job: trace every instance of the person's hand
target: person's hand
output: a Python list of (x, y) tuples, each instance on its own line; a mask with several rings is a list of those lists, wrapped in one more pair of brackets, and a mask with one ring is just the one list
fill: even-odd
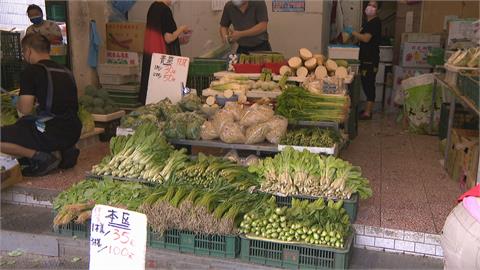
[(352, 26), (348, 26), (344, 28), (343, 32), (348, 33), (350, 35), (352, 35), (353, 31), (353, 27)]
[(181, 25), (179, 28), (180, 32), (182, 33), (186, 33), (190, 31), (191, 31), (189, 27), (186, 25)]
[(233, 31), (230, 36), (230, 40), (235, 42), (239, 40), (239, 39), (243, 37), (240, 31)]

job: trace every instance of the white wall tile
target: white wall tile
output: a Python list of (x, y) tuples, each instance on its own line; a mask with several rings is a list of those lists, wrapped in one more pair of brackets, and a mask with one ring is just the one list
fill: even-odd
[(414, 250), (415, 252), (415, 243), (412, 242), (399, 240), (395, 240), (395, 244), (394, 248), (398, 250), (409, 251), (413, 252)]
[(435, 255), (436, 253), (436, 249), (435, 245), (425, 244), (419, 243), (415, 243), (415, 252), (420, 253), (431, 255)]
[(443, 248), (440, 246), (436, 246), (436, 256), (441, 256), (441, 257), (445, 256), (443, 254)]
[(394, 244), (395, 240), (391, 239), (383, 238), (376, 237), (378, 238), (375, 238), (375, 247), (378, 247), (392, 249), (394, 248)]
[(423, 243), (425, 238), (424, 233), (414, 232), (409, 231), (405, 231), (404, 234), (404, 240), (415, 242)]
[(403, 240), (404, 236), (404, 232), (403, 230), (385, 229), (384, 230), (384, 237), (386, 238), (390, 238), (394, 239)]
[(374, 237), (369, 236), (365, 236), (357, 235), (355, 239), (355, 243), (358, 245), (373, 246), (375, 245)]
[(378, 227), (365, 226), (365, 235), (369, 236), (382, 237), (384, 236), (383, 229)]
[(440, 245), (441, 243), (440, 235), (429, 234), (425, 234), (425, 243), (428, 244)]

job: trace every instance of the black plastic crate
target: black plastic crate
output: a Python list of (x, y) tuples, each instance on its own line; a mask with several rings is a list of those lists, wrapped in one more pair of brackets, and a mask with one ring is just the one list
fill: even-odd
[(346, 269), (348, 268), (352, 251), (353, 234), (347, 240), (345, 249), (336, 249), (328, 247), (303, 244), (290, 244), (264, 240), (250, 239), (241, 236), (241, 248), (240, 259), (246, 261), (258, 264), (293, 269)]
[(13, 61), (3, 61), (2, 59), (1, 66), (1, 87), (6, 90), (12, 90), (16, 89), (20, 87), (20, 81), (21, 73), (24, 67), (24, 64), (20, 61), (17, 60)]
[[(359, 197), (357, 193), (353, 193), (350, 199), (344, 199), (343, 207), (346, 211), (350, 218), (351, 223), (355, 222), (357, 216), (358, 208)], [(281, 207), (285, 206), (290, 207), (293, 198), (301, 200), (307, 200), (311, 202), (315, 201), (320, 198), (319, 197), (311, 196), (299, 195), (287, 196), (283, 196), (275, 195), (277, 205)], [(337, 199), (331, 199), (336, 202), (339, 200)], [(323, 198), (326, 202), (329, 198)]]
[[(91, 221), (90, 219), (84, 224), (78, 224), (74, 222), (76, 221), (72, 221), (65, 225), (55, 226), (53, 228), (53, 232), (59, 235), (63, 236), (72, 237), (85, 238), (85, 239), (90, 237), (90, 233)], [(53, 215), (56, 215), (55, 211)]]
[(20, 33), (16, 32), (14, 32), (0, 31), (1, 40), (1, 44), (2, 62), (5, 61), (21, 61), (22, 59), (22, 53), (20, 39)]

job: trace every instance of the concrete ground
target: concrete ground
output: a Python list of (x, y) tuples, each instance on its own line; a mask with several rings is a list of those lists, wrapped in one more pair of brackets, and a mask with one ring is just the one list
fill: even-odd
[[(51, 230), (51, 222), (52, 218), (51, 209), (7, 204), (1, 204), (1, 211), (1, 248), (0, 269), (88, 269), (88, 246), (85, 240), (62, 237), (63, 240), (59, 242), (59, 246), (74, 247), (74, 251), (60, 251), (60, 257), (35, 255), (34, 248), (28, 244), (28, 236), (24, 236), (18, 233), (35, 234), (30, 236), (36, 237), (36, 245), (41, 246), (52, 237)], [(443, 269), (443, 264), (442, 260), (426, 257), (380, 252), (354, 248), (349, 269)], [(155, 261), (153, 269), (270, 269), (268, 268), (244, 263), (237, 260), (231, 261), (205, 257), (199, 257), (167, 251), (148, 249), (147, 262)], [(18, 249), (22, 252), (14, 252), (9, 255), (9, 251)], [(48, 247), (44, 247), (40, 252), (47, 252)], [(12, 239), (12, 235), (17, 235), (17, 239)], [(72, 242), (66, 244), (62, 242)]]

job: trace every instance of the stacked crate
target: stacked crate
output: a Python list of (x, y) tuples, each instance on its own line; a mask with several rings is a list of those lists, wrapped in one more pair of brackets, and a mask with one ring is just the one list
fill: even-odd
[(20, 40), (20, 33), (14, 32), (0, 31), (1, 40), (0, 45), (1, 43), (1, 87), (6, 90), (13, 90), (19, 88), (20, 80), (20, 74), (23, 68), (21, 47)]
[(100, 64), (97, 69), (102, 88), (106, 90), (113, 101), (119, 108), (127, 110), (132, 110), (140, 106), (139, 97), (140, 84), (139, 83), (139, 65), (113, 64)]

